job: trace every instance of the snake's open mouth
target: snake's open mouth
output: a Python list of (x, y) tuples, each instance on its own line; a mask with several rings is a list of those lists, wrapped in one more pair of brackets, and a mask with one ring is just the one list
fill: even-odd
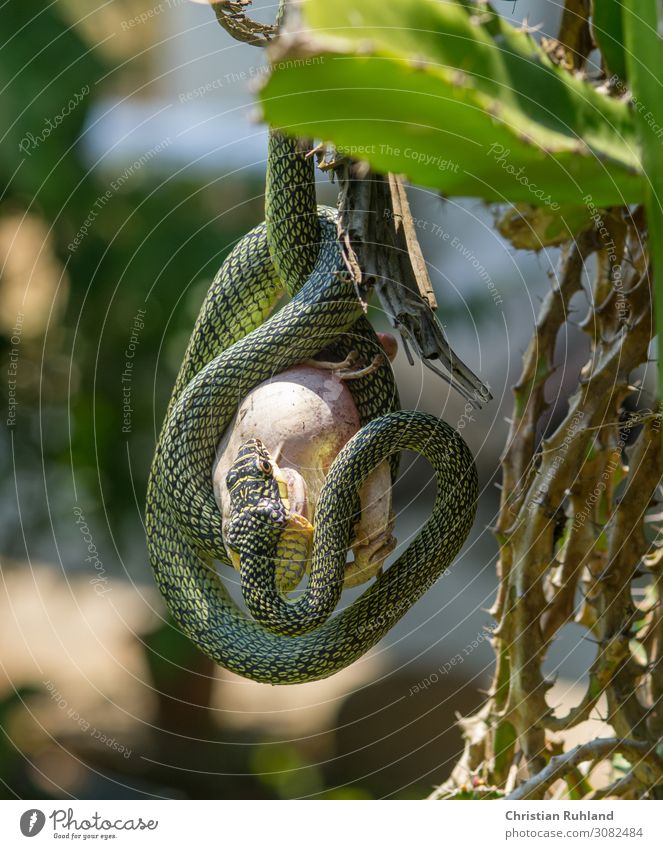
[(289, 512), (290, 508), (289, 485), (288, 480), (281, 471), (278, 466), (274, 465), (273, 476), (278, 485), (279, 495), (284, 506), (287, 512)]
[[(306, 488), (302, 476), (292, 469), (281, 469), (260, 440), (252, 439), (243, 444), (238, 453), (236, 461), (226, 479), (227, 491), (235, 499), (235, 519), (241, 523), (241, 513), (248, 517), (255, 510), (256, 514), (264, 510), (264, 501), (255, 502), (255, 492), (262, 491), (274, 508), (280, 502), (279, 512), (283, 522), (275, 555), (275, 565), (279, 589), (287, 594), (300, 582), (310, 558), (314, 529), (306, 514)], [(233, 547), (230, 539), (226, 539), (226, 548), (232, 564), (237, 571), (241, 571), (242, 551)], [(257, 468), (264, 477), (256, 473)]]
[(282, 468), (274, 462), (274, 478), (278, 485), (281, 500), (288, 514), (297, 515), (305, 519), (309, 519), (309, 509), (306, 483), (302, 475), (294, 469), (286, 467)]

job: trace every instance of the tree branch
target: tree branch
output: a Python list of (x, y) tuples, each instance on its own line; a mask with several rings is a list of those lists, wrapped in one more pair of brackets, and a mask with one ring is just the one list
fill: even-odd
[(653, 752), (651, 744), (643, 742), (616, 738), (597, 739), (577, 746), (569, 752), (552, 757), (546, 767), (507, 796), (507, 800), (541, 799), (554, 782), (563, 778), (583, 762), (601, 760), (619, 752), (632, 762), (641, 762), (647, 764), (651, 778), (651, 787), (663, 782), (663, 761)]

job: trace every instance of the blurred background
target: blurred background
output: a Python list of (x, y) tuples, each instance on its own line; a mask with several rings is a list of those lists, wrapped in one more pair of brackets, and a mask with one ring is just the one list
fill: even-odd
[[(494, 232), (492, 211), (477, 201), (443, 200), (430, 191), (410, 187), (411, 204), (451, 345), (492, 389), (495, 400), (469, 419), (462, 402), (431, 374), (399, 354), (395, 367), (404, 407), (426, 409), (459, 426), (477, 458), (482, 491), (478, 521), (461, 557), (376, 649), (342, 673), (320, 683), (284, 688), (253, 684), (214, 667), (171, 625), (150, 574), (142, 521), (145, 487), (153, 448), (180, 359), (206, 289), (233, 243), (263, 218), (266, 135), (254, 113), (252, 86), (265, 68), (263, 52), (231, 41), (206, 7), (181, 0), (113, 0), (109, 2), (9, 0), (2, 7), (0, 123), (0, 341), (3, 348), (0, 529), (0, 797), (335, 798), (422, 797), (447, 776), (462, 747), (456, 718), (474, 711), (491, 679), (492, 656), (487, 634), (494, 591), (496, 546), (489, 530), (498, 502), (499, 464), (519, 361), (557, 259), (555, 252), (517, 253)], [(428, 467), (406, 457), (395, 496), (399, 544), (405, 545), (427, 515), (434, 491)], [(547, 662), (552, 677), (564, 666), (550, 701), (572, 701), (594, 653), (571, 625)], [(581, 333), (570, 328), (560, 343), (560, 368), (551, 386), (550, 424), (560, 418), (586, 349)], [(512, 21), (539, 25), (541, 34), (555, 34), (558, 4), (520, 0), (496, 5)], [(334, 187), (320, 177), (320, 200), (334, 204)], [(271, 19), (274, 4), (256, 2), (256, 16)], [(379, 330), (389, 326), (377, 307), (371, 315)]]

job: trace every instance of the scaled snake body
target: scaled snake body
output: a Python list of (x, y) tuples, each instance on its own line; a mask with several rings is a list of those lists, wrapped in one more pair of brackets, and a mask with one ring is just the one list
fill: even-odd
[[(146, 526), (149, 554), (158, 585), (176, 622), (199, 648), (225, 668), (257, 681), (281, 685), (322, 679), (349, 665), (377, 643), (447, 568), (469, 533), (475, 514), (477, 479), (473, 458), (464, 441), (449, 425), (426, 413), (401, 410), (387, 358), (375, 372), (352, 382), (351, 388), (364, 427), (345, 445), (331, 467), (316, 510), (312, 560), (307, 588), (294, 603), (277, 594), (272, 559), (284, 511), (268, 494), (272, 483), (259, 447), (247, 446), (241, 462), (250, 464), (250, 475), (236, 491), (247, 496), (239, 506), (233, 545), (240, 553), (242, 587), (250, 618), (231, 600), (211, 560), (229, 561), (221, 533), (221, 518), (213, 494), (211, 474), (217, 444), (243, 397), (262, 381), (328, 348), (341, 359), (353, 349), (368, 363), (380, 348), (352, 284), (346, 277), (337, 241), (334, 209), (316, 206), (313, 165), (283, 134), (271, 132), (269, 146), (265, 220), (238, 243), (217, 274), (203, 304), (180, 369), (155, 454), (148, 485)], [(409, 448), (429, 459), (436, 475), (437, 493), (431, 516), (404, 553), (351, 605), (332, 618), (341, 593), (347, 551), (358, 506), (357, 489), (376, 465), (390, 457), (395, 475), (398, 453)], [(274, 314), (269, 314), (284, 290), (292, 299)]]

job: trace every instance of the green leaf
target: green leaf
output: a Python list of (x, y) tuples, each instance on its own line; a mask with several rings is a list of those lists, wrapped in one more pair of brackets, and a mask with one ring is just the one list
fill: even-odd
[(593, 0), (592, 9), (592, 30), (594, 39), (601, 51), (607, 70), (612, 74), (616, 74), (622, 81), (627, 82), (627, 71), (624, 47), (624, 35), (622, 19), (622, 0)]
[(573, 768), (565, 778), (568, 791), (568, 798), (571, 800), (581, 800), (593, 790), (592, 786), (587, 779), (578, 768)]
[(587, 194), (598, 207), (639, 201), (643, 194), (632, 115), (627, 105), (597, 92), (592, 86), (554, 65), (528, 34), (514, 29), (485, 5), (480, 11), (446, 0), (401, 0), (395, 4), (377, 0), (335, 0), (305, 0), (301, 8), (307, 28), (277, 46), (273, 72), (259, 95), (266, 120), (284, 130), (334, 141), (343, 153), (367, 160), (377, 170), (404, 173), (412, 180), (452, 195), (473, 196), (487, 200), (536, 204), (557, 212), (561, 205), (582, 205)]
[(657, 11), (657, 0), (623, 0), (623, 18), (628, 72), (635, 107), (636, 123), (639, 135), (642, 156), (648, 229), (648, 243), (654, 266), (655, 309), (659, 356), (659, 397), (663, 398), (663, 372), (660, 353), (663, 336), (663, 155), (661, 134), (663, 134), (663, 45), (658, 29), (661, 24)]
[(476, 789), (462, 788), (442, 797), (446, 801), (486, 800), (504, 799), (504, 792), (498, 788), (477, 787)]
[(612, 766), (616, 773), (620, 775), (624, 775), (628, 773), (631, 769), (631, 763), (620, 753), (616, 753), (612, 758)]
[(648, 661), (647, 653), (643, 645), (635, 639), (631, 638), (629, 641), (629, 648), (631, 656), (638, 665), (642, 667), (647, 667)]

